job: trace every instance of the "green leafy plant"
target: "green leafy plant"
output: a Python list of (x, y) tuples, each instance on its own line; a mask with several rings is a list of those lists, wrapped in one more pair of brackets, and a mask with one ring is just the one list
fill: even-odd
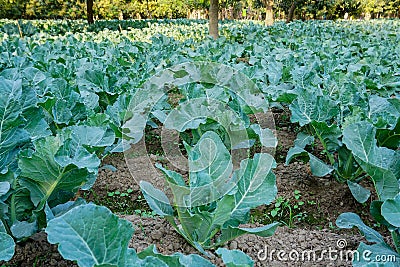
[[(276, 192), (275, 177), (271, 170), (275, 165), (274, 159), (268, 154), (256, 154), (253, 159), (242, 160), (240, 168), (232, 173), (232, 169), (230, 155), (215, 132), (206, 132), (195, 146), (186, 145), (187, 152), (189, 157), (189, 178), (187, 183), (180, 174), (166, 169), (159, 165), (158, 168), (163, 171), (173, 194), (173, 207), (166, 195), (160, 190), (153, 187), (150, 183), (142, 181), (140, 185), (144, 196), (150, 206), (157, 214), (166, 218), (175, 229), (179, 233), (192, 245), (204, 254), (206, 249), (219, 246), (241, 235), (248, 233), (264, 236), (269, 236), (273, 234), (278, 224), (274, 223), (258, 228), (243, 228), (238, 225), (248, 221), (251, 209), (263, 204), (268, 204), (275, 198)], [(215, 148), (210, 150), (209, 144), (214, 144)], [(179, 225), (175, 222), (175, 218), (179, 221)], [(215, 160), (209, 162), (210, 158)]]
[[(153, 127), (159, 122), (179, 131), (190, 154), (207, 132), (214, 131), (227, 149), (248, 148), (258, 142), (265, 146), (274, 147), (276, 141), (270, 131), (250, 122), (247, 115), (267, 111), (270, 106), (265, 98), (274, 102), (276, 106), (288, 106), (292, 114), (291, 121), (300, 126), (302, 131), (288, 159), (288, 163), (297, 156), (309, 161), (313, 172), (319, 175), (334, 174), (340, 181), (346, 181), (353, 195), (361, 202), (368, 198), (369, 192), (358, 183), (361, 178), (370, 177), (382, 205), (381, 210), (391, 227), (397, 222), (383, 211), (397, 200), (398, 189), (399, 104), (398, 20), (350, 22), (316, 21), (311, 22), (277, 23), (267, 29), (256, 23), (225, 22), (221, 24), (221, 39), (215, 41), (206, 37), (207, 25), (202, 21), (191, 20), (133, 21), (99, 21), (89, 28), (84, 21), (18, 21), (24, 38), (14, 21), (0, 20), (0, 194), (0, 259), (9, 260), (14, 252), (15, 242), (23, 241), (32, 234), (45, 228), (48, 221), (46, 209), (53, 209), (73, 198), (79, 189), (89, 189), (95, 181), (101, 159), (112, 153), (123, 152), (130, 143), (139, 141), (147, 124)], [(198, 99), (182, 105), (174, 111), (163, 96), (174, 78), (182, 83), (175, 84), (184, 101)], [(191, 231), (183, 231), (193, 240), (201, 241), (206, 246), (216, 245), (223, 237), (217, 232), (211, 242), (206, 239), (207, 231), (199, 238)], [(197, 218), (206, 212), (213, 215), (218, 207), (203, 207), (199, 213), (190, 209), (186, 212)], [(155, 73), (170, 74), (169, 79), (146, 83)], [(269, 157), (260, 155), (243, 162), (243, 166), (255, 166), (257, 161)], [(216, 114), (206, 98), (215, 98), (222, 106)], [(192, 169), (189, 179), (194, 185), (198, 180), (197, 169)], [(229, 203), (237, 194), (231, 190), (223, 201)], [(175, 217), (179, 206), (185, 213), (188, 206), (171, 205)], [(192, 120), (193, 111), (202, 111), (203, 117)], [(221, 69), (219, 64), (205, 64), (201, 61), (221, 62), (226, 65)], [(133, 95), (138, 96), (137, 105), (131, 102)], [(215, 229), (226, 229), (218, 222)], [(185, 188), (191, 186), (184, 176)], [(240, 90), (233, 91), (225, 89), (235, 87)], [(237, 178), (243, 170), (234, 172)], [(129, 132), (130, 125), (138, 128)]]
[[(383, 266), (397, 266), (400, 262), (400, 180), (399, 175), (400, 167), (398, 163), (400, 159), (400, 155), (399, 150), (395, 150), (385, 147), (379, 147), (376, 140), (377, 130), (370, 122), (356, 122), (345, 129), (343, 141), (351, 150), (354, 157), (361, 167), (371, 178), (374, 184), (378, 199), (371, 202), (370, 209), (370, 213), (377, 223), (386, 227), (391, 233), (394, 249), (387, 245), (380, 234), (364, 224), (359, 217), (359, 216), (353, 213), (345, 213), (340, 215), (336, 223), (339, 228), (351, 228), (355, 225), (372, 245), (360, 244), (358, 250), (361, 254), (366, 251), (372, 252), (370, 259), (377, 263), (378, 258), (375, 256), (383, 256), (391, 257), (392, 261), (387, 261)], [(364, 258), (359, 262), (353, 261), (353, 266), (361, 266), (368, 263)], [(359, 189), (359, 194), (365, 194), (366, 189)], [(396, 139), (392, 139), (397, 143)]]
[[(353, 213), (344, 213), (340, 215), (336, 221), (336, 225), (340, 228), (350, 228), (357, 227), (365, 238), (370, 244), (366, 244), (361, 242), (357, 250), (360, 256), (359, 259), (353, 259), (353, 266), (364, 266), (374, 264), (378, 264), (381, 266), (397, 266), (400, 262), (400, 225), (398, 221), (400, 217), (400, 194), (395, 199), (389, 200), (383, 204), (378, 202), (372, 203), (371, 206), (371, 213), (377, 221), (387, 226), (391, 232), (394, 244), (394, 248), (387, 244), (381, 234), (364, 224), (358, 215)], [(379, 260), (384, 258), (388, 260), (383, 262)]]
[[(395, 154), (394, 148), (398, 146), (400, 138), (397, 134), (398, 117), (400, 113), (398, 99), (388, 99), (374, 95), (359, 101), (359, 106), (363, 105), (372, 110), (368, 117), (358, 109), (354, 107), (353, 114), (344, 115), (342, 103), (346, 103), (348, 109), (349, 102), (334, 100), (323, 92), (319, 95), (303, 89), (290, 106), (292, 111), (292, 122), (299, 122), (309, 134), (303, 132), (299, 133), (294, 145), (288, 152), (286, 160), (286, 165), (295, 158), (299, 157), (309, 162), (312, 174), (321, 177), (333, 173), (338, 180), (347, 183), (351, 192), (358, 202), (363, 203), (369, 198), (370, 192), (357, 183), (369, 175), (376, 181), (378, 174), (374, 172), (362, 162), (379, 161), (379, 154)], [(307, 150), (307, 146), (314, 145), (316, 138), (322, 147), (322, 158), (326, 158), (328, 165), (320, 156), (316, 156)], [(384, 182), (390, 182), (390, 186), (396, 188), (398, 178), (388, 175)], [(381, 148), (374, 148), (376, 141), (375, 136), (376, 134)], [(381, 166), (384, 162), (376, 162), (376, 166)], [(381, 110), (375, 110), (377, 105), (381, 105)], [(372, 146), (374, 150), (370, 151), (368, 146)], [(361, 122), (353, 122), (361, 119)], [(356, 148), (356, 145), (364, 145)], [(393, 191), (394, 195), (398, 188)]]
[[(92, 204), (83, 204), (68, 210), (60, 210), (60, 208), (48, 209), (47, 214), (50, 220), (46, 229), (49, 242), (54, 244), (58, 244), (61, 255), (66, 259), (76, 261), (80, 267), (104, 266), (149, 266), (149, 264), (156, 266), (192, 266), (194, 262), (200, 266), (213, 266), (210, 262), (195, 254), (187, 255), (176, 253), (170, 256), (166, 256), (158, 253), (155, 246), (151, 246), (137, 254), (134, 249), (127, 247), (134, 231), (132, 224), (125, 220), (120, 219), (106, 208)], [(85, 226), (90, 227), (91, 231), (87, 231)]]

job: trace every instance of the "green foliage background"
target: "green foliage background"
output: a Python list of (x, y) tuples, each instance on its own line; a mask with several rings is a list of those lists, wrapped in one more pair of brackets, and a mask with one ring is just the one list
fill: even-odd
[[(391, 17), (400, 17), (400, 0), (290, 0), (274, 0), (274, 10), (276, 18), (283, 18), (287, 13), (289, 8), (293, 1), (296, 3), (296, 18), (301, 19), (317, 19), (326, 18), (330, 19), (343, 18), (346, 13), (351, 17), (357, 18), (369, 13), (372, 18)], [(175, 1), (163, 0), (94, 0), (94, 11), (95, 17), (100, 19), (145, 18), (186, 18), (189, 11), (202, 9), (206, 10), (209, 5), (209, 0), (203, 0), (198, 1), (190, 0), (179, 0)], [(73, 19), (86, 18), (86, 0), (0, 0), (0, 18), (4, 18), (17, 19), (21, 18), (34, 19), (45, 19), (56, 18)], [(250, 8), (253, 12), (261, 15), (256, 18), (262, 18), (265, 11), (265, 0), (220, 0), (220, 5), (221, 9), (234, 9), (235, 18), (240, 17), (242, 8)]]

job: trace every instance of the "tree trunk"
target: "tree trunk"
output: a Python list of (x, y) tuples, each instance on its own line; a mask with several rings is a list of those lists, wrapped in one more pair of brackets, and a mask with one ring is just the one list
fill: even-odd
[(293, 1), (290, 7), (288, 15), (286, 22), (287, 23), (291, 22), (292, 20), (293, 22), (294, 12), (296, 7), (295, 2), (296, 1)]
[(218, 32), (218, 5), (219, 1), (217, 0), (210, 0), (209, 17), (209, 34), (215, 39), (217, 39), (219, 35)]
[(272, 25), (274, 22), (274, 18), (273, 9), (274, 1), (272, 0), (265, 0), (266, 11), (265, 24), (268, 25)]
[(87, 0), (87, 20), (89, 24), (93, 24), (94, 23), (93, 12), (93, 0)]

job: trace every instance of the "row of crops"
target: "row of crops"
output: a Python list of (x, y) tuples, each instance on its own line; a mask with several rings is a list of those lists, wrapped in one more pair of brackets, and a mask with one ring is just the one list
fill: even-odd
[[(269, 153), (258, 153), (242, 161), (239, 168), (234, 170), (232, 152), (260, 144), (265, 147), (275, 147), (278, 142), (271, 131), (250, 119), (253, 114), (268, 111), (271, 107), (291, 110), (291, 123), (297, 123), (301, 129), (293, 146), (287, 154), (286, 163), (298, 160), (308, 161), (313, 175), (321, 177), (329, 175), (348, 185), (355, 199), (362, 204), (374, 193), (377, 197), (371, 204), (371, 214), (378, 223), (387, 227), (392, 236), (392, 245), (387, 244), (379, 233), (365, 225), (356, 213), (341, 214), (336, 223), (341, 228), (357, 227), (369, 242), (359, 244), (359, 252), (372, 251), (373, 255), (395, 255), (400, 262), (400, 100), (400, 20), (388, 20), (353, 22), (315, 21), (311, 22), (277, 23), (271, 27), (247, 22), (226, 22), (220, 27), (221, 38), (214, 40), (207, 36), (207, 25), (202, 21), (191, 21), (99, 22), (89, 29), (78, 22), (21, 21), (17, 22), (2, 20), (0, 26), (0, 259), (8, 261), (13, 256), (15, 244), (40, 231), (46, 231), (49, 243), (57, 243), (62, 257), (77, 261), (79, 266), (184, 266), (211, 266), (206, 249), (215, 249), (227, 265), (254, 264), (248, 256), (238, 251), (218, 248), (238, 236), (249, 233), (267, 237), (273, 235), (278, 223), (256, 228), (244, 228), (239, 225), (248, 222), (251, 208), (271, 203), (276, 198), (275, 161)], [(112, 214), (107, 208), (90, 204), (75, 196), (78, 190), (88, 190), (94, 184), (102, 159), (110, 154), (123, 152), (143, 137), (146, 126), (157, 127), (161, 125), (179, 132), (189, 161), (189, 179), (162, 166), (157, 166), (165, 175), (174, 198), (170, 200), (165, 193), (148, 182), (139, 184), (149, 205), (157, 214), (166, 218), (177, 231), (202, 254), (163, 256), (152, 247), (139, 253), (127, 246), (134, 231), (132, 225)], [(183, 96), (177, 107), (171, 105), (167, 95), (171, 90)], [(371, 192), (359, 184), (366, 179), (371, 180), (376, 192)], [(311, 154), (309, 147), (322, 146), (322, 154)], [(356, 261), (353, 266), (365, 266), (366, 262)], [(397, 262), (389, 262), (384, 266), (396, 266)]]

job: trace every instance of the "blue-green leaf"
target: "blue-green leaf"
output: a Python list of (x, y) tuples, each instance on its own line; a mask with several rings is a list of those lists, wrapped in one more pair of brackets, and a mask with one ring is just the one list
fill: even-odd
[(367, 189), (363, 187), (357, 183), (347, 180), (347, 184), (351, 192), (354, 197), (359, 203), (363, 203), (367, 201), (371, 194), (371, 192)]
[(254, 261), (247, 255), (243, 252), (239, 250), (229, 250), (225, 248), (217, 248), (216, 253), (220, 256), (227, 267), (250, 267), (254, 266)]
[(388, 199), (383, 203), (381, 208), (382, 214), (386, 221), (390, 223), (392, 225), (398, 227), (400, 227), (400, 194), (399, 194), (393, 199)]
[(399, 192), (398, 176), (400, 172), (400, 164), (398, 164), (400, 157), (400, 151), (391, 150), (385, 147), (378, 147), (376, 144), (375, 133), (376, 135), (376, 128), (368, 122), (358, 122), (347, 126), (343, 131), (343, 143), (351, 150), (357, 161), (364, 171), (368, 173), (375, 182), (376, 191), (381, 201), (395, 197)]
[(380, 243), (384, 243), (384, 239), (383, 238), (378, 232), (364, 224), (361, 219), (357, 214), (348, 212), (347, 213), (343, 213), (338, 217), (336, 221), (336, 225), (340, 228), (350, 229), (356, 226), (361, 232), (369, 242)]
[[(0, 232), (0, 261), (5, 260), (3, 261), (8, 261), (13, 257), (15, 250), (15, 244), (13, 238), (6, 233), (4, 232)], [(1, 224), (1, 220), (0, 222)]]
[(161, 190), (157, 189), (150, 184), (150, 183), (145, 181), (141, 181), (140, 183), (140, 187), (145, 199), (152, 210), (156, 212), (158, 215), (163, 216), (173, 216), (174, 214), (173, 210), (168, 198)]
[(58, 248), (60, 253), (65, 259), (77, 261), (80, 267), (89, 267), (105, 264), (118, 266), (122, 266), (126, 262), (126, 258), (128, 245), (134, 231), (131, 223), (125, 220), (120, 219), (105, 207), (97, 206), (93, 204), (89, 204), (76, 207), (64, 214), (54, 219), (49, 221), (46, 231), (50, 243), (59, 245)]
[(255, 154), (253, 159), (246, 159), (241, 162), (240, 169), (234, 172), (233, 176), (235, 177), (232, 179), (237, 181), (237, 189), (234, 195), (235, 202), (232, 212), (232, 219), (235, 219), (241, 222), (243, 221), (243, 216), (251, 209), (263, 204), (270, 204), (275, 198), (277, 193), (276, 180), (275, 176), (272, 172), (272, 168), (275, 168), (276, 164), (272, 156), (263, 152), (262, 154)]

